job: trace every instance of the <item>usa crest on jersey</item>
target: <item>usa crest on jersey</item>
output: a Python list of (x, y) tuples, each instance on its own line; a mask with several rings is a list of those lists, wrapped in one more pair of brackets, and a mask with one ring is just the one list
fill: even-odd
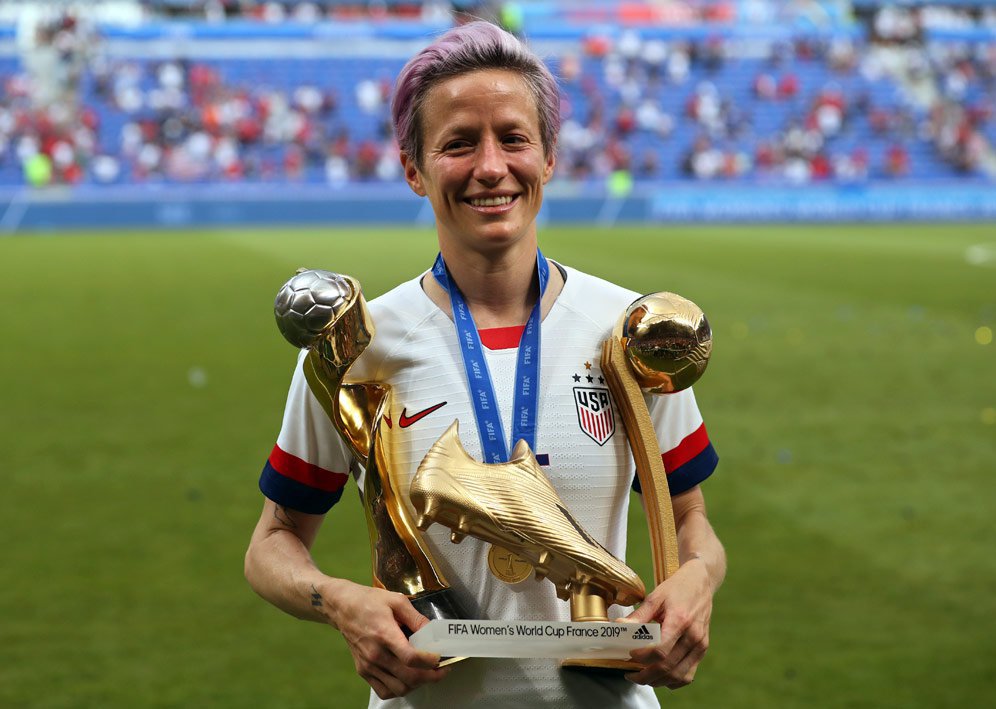
[(614, 433), (614, 418), (608, 389), (601, 387), (573, 387), (574, 395), (580, 428), (589, 437), (601, 447)]

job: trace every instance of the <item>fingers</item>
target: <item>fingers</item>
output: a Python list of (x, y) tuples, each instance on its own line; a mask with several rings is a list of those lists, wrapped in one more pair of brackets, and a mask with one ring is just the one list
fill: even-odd
[[(402, 663), (409, 667), (432, 670), (436, 669), (441, 658), (438, 654), (417, 650), (405, 639), (404, 643), (399, 643), (395, 648), (395, 652)], [(428, 623), (429, 619), (417, 611), (407, 597), (399, 594), (392, 609), (399, 625), (407, 628), (413, 633)]]
[(408, 598), (399, 593), (392, 608), (396, 619), (398, 623), (414, 633), (429, 622), (429, 618), (421, 614), (412, 604)]
[(628, 673), (625, 678), (637, 684), (644, 684), (652, 686), (664, 686), (674, 689), (690, 684), (694, 679), (698, 667), (708, 648), (708, 638), (691, 631), (681, 636), (670, 648), (663, 644), (648, 648), (642, 648), (631, 653), (631, 658), (647, 665), (644, 669), (634, 673)]
[(350, 643), (357, 673), (367, 681), (379, 697), (383, 699), (404, 696), (423, 684), (440, 681), (450, 670), (437, 668), (440, 658), (437, 654), (420, 651), (413, 648), (401, 629), (402, 624), (406, 627), (420, 627), (428, 620), (416, 611), (404, 595), (391, 593), (381, 597), (390, 613), (379, 623), (370, 622), (362, 631), (346, 638)]
[(694, 645), (689, 651), (687, 655), (678, 663), (671, 674), (677, 684), (666, 685), (673, 689), (690, 684), (694, 679), (698, 667), (705, 655), (706, 648), (701, 645)]
[(429, 683), (425, 681), (412, 682), (407, 681), (384, 670), (374, 670), (362, 676), (371, 687), (380, 699), (388, 699), (406, 696), (417, 688)]
[(646, 666), (644, 670), (626, 676), (634, 682), (640, 684), (649, 684), (653, 680), (659, 679), (658, 675), (661, 670), (667, 671), (678, 663), (670, 660), (678, 653), (687, 654), (687, 650), (677, 647), (675, 637), (668, 640), (662, 637), (662, 642), (656, 645), (646, 647), (631, 651), (630, 658)]
[(397, 660), (406, 667), (421, 670), (436, 670), (441, 659), (440, 655), (416, 649), (407, 640), (402, 644), (394, 649)]
[(368, 682), (381, 699), (404, 696), (413, 690), (425, 684), (439, 681), (448, 674), (449, 669), (435, 669), (438, 659), (430, 660), (420, 657), (423, 653), (414, 652), (412, 659), (419, 664), (413, 665), (403, 660), (404, 648), (399, 646), (394, 652), (386, 645), (378, 645), (364, 648), (354, 656), (357, 673)]
[(371, 673), (359, 675), (367, 682), (374, 692), (379, 698), (384, 700), (402, 696), (408, 693), (402, 689), (400, 693), (389, 685), (396, 684), (393, 680), (389, 682), (386, 676), (382, 676), (381, 673)]
[(618, 622), (635, 623), (643, 623), (655, 621), (656, 617), (656, 609), (651, 607), (651, 604), (644, 602), (637, 608), (627, 616), (618, 619)]
[(653, 622), (663, 615), (663, 595), (656, 592), (656, 588), (655, 591), (651, 592), (638, 607), (628, 615), (619, 619), (622, 622), (640, 623)]
[[(631, 658), (647, 665), (658, 664), (671, 655), (677, 643), (684, 637), (688, 622), (685, 618), (679, 618), (677, 611), (666, 616), (661, 626), (661, 638), (659, 644), (634, 650), (631, 654)], [(655, 620), (656, 616), (651, 616), (646, 622)]]

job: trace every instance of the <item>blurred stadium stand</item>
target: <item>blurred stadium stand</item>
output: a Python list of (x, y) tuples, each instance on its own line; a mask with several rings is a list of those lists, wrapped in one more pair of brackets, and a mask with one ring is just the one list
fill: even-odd
[(469, 16), (495, 17), (528, 38), (562, 80), (564, 127), (544, 218), (589, 221), (693, 219), (994, 219), (996, 206), (996, 3), (977, 0), (889, 3), (870, 0), (623, 2), (276, 2), (161, 0), (140, 2), (88, 3), (9, 2), (0, 11), (0, 231), (83, 223), (132, 224), (430, 220), (431, 214), (406, 191), (387, 113), (394, 76), (408, 58), (431, 37)]

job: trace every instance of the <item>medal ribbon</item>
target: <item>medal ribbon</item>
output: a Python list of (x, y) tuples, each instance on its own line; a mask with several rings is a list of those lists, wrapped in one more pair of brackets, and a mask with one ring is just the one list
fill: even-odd
[[(448, 270), (440, 252), (431, 272), (440, 285), (450, 296), (454, 322), (465, 368), (485, 463), (508, 462), (510, 445), (506, 440), (492, 380), (484, 354), (484, 350), (478, 331), (464, 297), (455, 283), (451, 282)], [(523, 439), (535, 451), (536, 420), (538, 412), (541, 315), (541, 303), (549, 278), (549, 265), (537, 248), (537, 270), (540, 294), (531, 312), (519, 344), (514, 389), (511, 444)]]

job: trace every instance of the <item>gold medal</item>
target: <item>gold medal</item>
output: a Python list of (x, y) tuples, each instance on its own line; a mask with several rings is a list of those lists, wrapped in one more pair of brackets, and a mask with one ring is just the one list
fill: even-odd
[(509, 584), (516, 584), (528, 578), (533, 572), (533, 566), (528, 560), (500, 546), (492, 545), (488, 554), (488, 565), (493, 575), (500, 580)]

